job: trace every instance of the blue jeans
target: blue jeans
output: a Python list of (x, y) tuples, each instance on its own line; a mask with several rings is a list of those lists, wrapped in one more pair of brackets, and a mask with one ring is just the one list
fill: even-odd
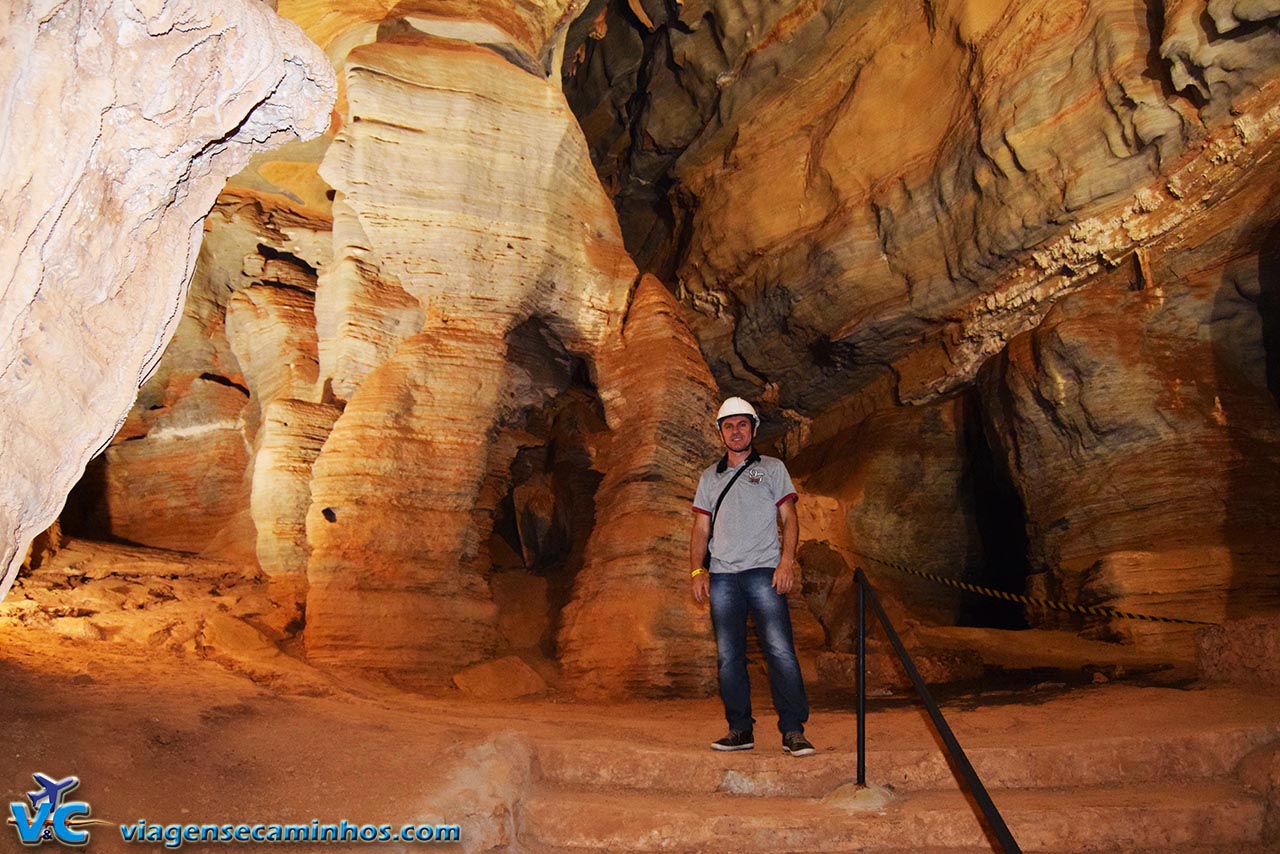
[(779, 718), (778, 727), (781, 732), (803, 732), (809, 709), (799, 665), (795, 652), (791, 622), (786, 598), (771, 587), (774, 568), (764, 567), (733, 573), (712, 573), (710, 577), (710, 611), (717, 644), (719, 688), (730, 730), (747, 731), (753, 730), (750, 689), (746, 657), (748, 613), (754, 618), (757, 636), (766, 659), (773, 702)]

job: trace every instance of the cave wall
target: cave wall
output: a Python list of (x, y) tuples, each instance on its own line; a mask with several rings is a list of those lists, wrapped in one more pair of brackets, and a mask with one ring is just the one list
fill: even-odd
[(2, 14), (6, 37), (0, 47), (0, 111), (0, 258), (2, 265), (0, 396), (5, 401), (0, 449), (7, 473), (0, 514), (4, 537), (0, 596), (8, 590), (28, 542), (52, 522), (89, 459), (102, 450), (125, 420), (140, 385), (150, 376), (177, 324), (201, 239), (201, 223), (228, 175), (241, 169), (254, 151), (323, 132), (334, 93), (332, 72), (319, 50), (263, 4), (244, 0), (220, 5), (216, 14), (196, 2), (158, 2), (143, 6), (105, 0), (74, 4), (7, 4)]
[[(854, 565), (861, 565), (885, 589), (911, 603), (914, 616), (945, 625), (991, 621), (981, 604), (957, 591), (895, 570), (894, 564), (950, 579), (1021, 591), (1025, 574), (1015, 560), (1011, 578), (996, 578), (997, 544), (1003, 540), (1018, 541), (1023, 520), (998, 504), (996, 474), (977, 445), (982, 438), (980, 402), (974, 394), (965, 393), (918, 406), (884, 408), (819, 445), (805, 449), (791, 462), (796, 477), (815, 507), (805, 509), (805, 535), (816, 572), (815, 584), (848, 586)], [(842, 601), (822, 619), (830, 633), (846, 638), (856, 617), (849, 601)], [(821, 554), (830, 548), (842, 556), (843, 567), (833, 575)]]
[[(262, 412), (280, 399), (317, 399), (315, 327), (311, 308), (317, 268), (327, 263), (331, 244), (329, 219), (323, 213), (243, 190), (220, 195), (204, 225), (204, 236), (175, 335), (153, 374), (140, 388), (134, 406), (102, 455), (92, 460), (63, 513), (70, 533), (83, 536), (110, 536), (149, 546), (254, 559), (255, 551), (270, 552), (287, 532), (275, 531), (259, 505), (269, 500), (260, 488), (255, 496), (250, 463), (270, 464), (254, 450), (262, 442), (272, 443), (279, 428)], [(264, 531), (260, 550), (254, 549), (256, 514)]]
[[(605, 421), (587, 456), (601, 519), (571, 558), (581, 571), (558, 580), (571, 604), (558, 645), (600, 694), (633, 685), (705, 691), (712, 671), (704, 613), (682, 598), (673, 603), (653, 556), (683, 561), (688, 485), (713, 449), (704, 413), (714, 409), (715, 388), (670, 293), (654, 279), (640, 282), (564, 97), (539, 71), (539, 57), (460, 18), (408, 16), (387, 21), (336, 48), (343, 71), (336, 134), (325, 148), (294, 149), (239, 176), (220, 200), (191, 310), (156, 382), (103, 462), (98, 492), (101, 532), (149, 544), (224, 554), (237, 540), (251, 545), (241, 557), (306, 601), (306, 653), (326, 665), (381, 668), (412, 684), (440, 686), (462, 669), (506, 650), (491, 583), (490, 535), (520, 450), (539, 446), (529, 419), (566, 391), (568, 374), (581, 370)], [(175, 446), (172, 412), (200, 412)], [(206, 384), (223, 392), (222, 409), (203, 403)], [(152, 471), (119, 448), (168, 462)], [(220, 498), (217, 508), (191, 499), (200, 489)], [(684, 427), (690, 406), (698, 410), (698, 429)], [(653, 407), (669, 397), (683, 402), (663, 413)], [(317, 195), (313, 174), (334, 188)], [(594, 643), (601, 628), (609, 631), (611, 644)], [(218, 469), (218, 484), (201, 467)]]
[(601, 389), (614, 430), (599, 451), (597, 464), (606, 473), (596, 493), (598, 513), (559, 635), (562, 664), (576, 691), (587, 696), (614, 696), (638, 693), (681, 695), (709, 693), (715, 687), (715, 650), (707, 610), (694, 604), (684, 584), (690, 514), (697, 475), (717, 453), (710, 426), (718, 401), (715, 383), (672, 295), (654, 276), (643, 276), (632, 300), (625, 325), (598, 356)]
[[(1274, 131), (1274, 87), (1259, 94), (1258, 80), (1274, 82), (1280, 37), (1270, 25), (1188, 58), (1217, 81), (1208, 98), (1193, 87), (1177, 88), (1167, 59), (1185, 39), (1207, 39), (1200, 19), (1168, 9), (1162, 22), (1145, 2), (1100, 2), (1020, 3), (1001, 16), (975, 17), (982, 4), (936, 4), (934, 16), (911, 4), (878, 4), (873, 11), (850, 7), (819, 52), (755, 98), (750, 121), (686, 151), (675, 166), (682, 192), (694, 198), (679, 278), (692, 305), (708, 305), (697, 328), (714, 369), (750, 387), (775, 382), (783, 405), (818, 410), (865, 383), (875, 365), (893, 366), (901, 400), (922, 400), (962, 384), (1010, 337), (1035, 324), (1054, 300), (1120, 257), (1205, 207), (1204, 191), (1225, 192), (1267, 154)], [(1224, 159), (1235, 162), (1236, 174), (1181, 187)], [(1245, 104), (1260, 127), (1235, 129), (1230, 109)]]
[(994, 4), (980, 2), (706, 3), (608, 4), (598, 25), (573, 32), (565, 85), (588, 133), (596, 162), (623, 198), (655, 193), (664, 174), (671, 235), (655, 241), (648, 222), (621, 217), (630, 247), (657, 246), (640, 263), (675, 273), (716, 376), (731, 389), (753, 394), (777, 385), (780, 405), (813, 416), (866, 385), (880, 365), (894, 367), (902, 400), (925, 399), (964, 384), (1012, 336), (1035, 324), (1052, 301), (1092, 274), (1212, 203), (1204, 191), (1248, 172), (1270, 147), (1279, 40), (1274, 9), (1202, 2), (1157, 4), (1128, 0)]
[[(309, 529), (307, 650), (315, 660), (369, 664), (447, 679), (458, 668), (493, 655), (497, 641), (485, 550), (494, 508), (480, 500), (489, 469), (509, 470), (517, 446), (493, 439), (545, 394), (528, 367), (507, 360), (507, 335), (526, 320), (538, 316), (568, 350), (588, 355), (620, 320), (636, 270), (621, 248), (611, 210), (592, 173), (580, 137), (560, 94), (543, 79), (487, 48), (417, 32), (358, 47), (346, 59), (348, 117), (321, 169), (354, 216), (382, 272), (419, 306), (420, 326), (394, 345), (352, 393), (315, 463)], [(414, 615), (432, 614), (426, 625)]]
[[(590, 695), (703, 693), (712, 685), (711, 637), (683, 582), (689, 501), (697, 473), (716, 453), (706, 417), (722, 393), (747, 394), (766, 412), (765, 441), (791, 462), (803, 490), (805, 592), (834, 649), (847, 650), (849, 572), (876, 556), (949, 577), (1079, 602), (1219, 620), (1275, 609), (1276, 397), (1275, 149), (1280, 128), (1280, 11), (1261, 4), (1113, 0), (891, 3), (886, 0), (805, 3), (673, 2), (350, 4), (280, 2), (341, 71), (329, 137), (250, 162), (219, 201), (176, 340), (83, 490), (96, 491), (99, 530), (156, 546), (238, 555), (306, 602), (305, 649), (319, 663), (387, 670), (400, 680), (440, 687), (462, 668), (512, 651), (501, 608), (518, 589), (564, 606), (539, 625), (573, 688)], [(942, 623), (971, 621), (973, 602), (918, 582), (889, 581), (899, 613)], [(579, 508), (560, 508), (551, 471), (525, 471), (563, 429), (576, 430)], [(1156, 643), (1174, 629), (1095, 621), (1084, 628), (1099, 637)], [(602, 424), (541, 424), (570, 390)], [(594, 518), (566, 552), (541, 541), (553, 520)], [(494, 562), (534, 564), (541, 585), (493, 581)], [(1029, 611), (1035, 625), (1079, 625)], [(565, 566), (549, 569), (537, 557), (544, 546)]]
[[(813, 488), (837, 503), (813, 521), (820, 543), (959, 574), (1002, 588), (994, 550), (952, 524), (963, 498), (940, 513), (929, 497), (968, 454), (933, 456), (918, 481), (884, 475), (938, 450), (902, 406), (932, 408), (977, 385), (990, 448), (1026, 520), (1028, 591), (1066, 599), (1215, 621), (1274, 605), (1274, 532), (1271, 427), (1276, 402), (1258, 368), (1274, 356), (1274, 327), (1265, 244), (1275, 221), (1280, 11), (1272, 4), (1092, 0), (998, 4), (978, 2), (708, 3), (598, 3), (570, 34), (564, 80), (605, 180), (615, 188), (624, 236), (643, 265), (670, 272), (720, 387), (766, 401), (782, 446), (813, 472)], [(1106, 622), (1086, 629), (1110, 639), (1187, 630)], [(1073, 394), (1099, 406), (1098, 423), (1065, 413)], [(926, 518), (936, 519), (952, 564), (930, 552)], [(904, 432), (899, 441), (883, 428), (897, 420)], [(1182, 409), (1166, 412), (1169, 386)], [(1235, 413), (1218, 412), (1216, 401), (1234, 401)], [(1173, 353), (1153, 363), (1161, 340)]]
[[(1258, 240), (1278, 214), (1275, 179), (1257, 182), (1217, 209), (1214, 219), (1154, 245), (1140, 262), (1119, 266), (1055, 306), (1036, 329), (1019, 336), (984, 368), (979, 388), (987, 405), (989, 435), (1005, 457), (1027, 512), (1033, 592), (1056, 599), (1215, 622), (1275, 611), (1280, 602), (1275, 536), (1280, 527), (1280, 410), (1267, 386)], [(1193, 630), (1128, 621), (1094, 620), (1088, 633), (1113, 638)]]

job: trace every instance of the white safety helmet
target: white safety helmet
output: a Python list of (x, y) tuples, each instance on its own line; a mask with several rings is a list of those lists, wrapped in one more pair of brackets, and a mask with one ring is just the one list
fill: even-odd
[(753, 427), (758, 429), (760, 422), (757, 412), (749, 402), (739, 397), (730, 397), (723, 402), (719, 409), (716, 419), (716, 426), (718, 430), (724, 419), (735, 416), (748, 416), (752, 421)]

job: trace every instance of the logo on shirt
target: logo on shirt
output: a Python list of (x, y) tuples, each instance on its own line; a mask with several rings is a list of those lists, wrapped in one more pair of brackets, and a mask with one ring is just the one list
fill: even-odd
[(765, 475), (765, 470), (754, 468), (744, 473), (751, 484), (759, 484)]

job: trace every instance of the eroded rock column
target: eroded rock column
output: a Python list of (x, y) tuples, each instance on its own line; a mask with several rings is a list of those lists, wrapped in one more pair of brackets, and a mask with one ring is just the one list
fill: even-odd
[(492, 655), (498, 638), (484, 545), (492, 527), (491, 473), (508, 468), (518, 446), (499, 437), (519, 423), (525, 409), (556, 392), (530, 383), (530, 372), (508, 363), (509, 334), (535, 317), (565, 350), (590, 358), (619, 323), (635, 270), (622, 247), (611, 207), (591, 168), (584, 143), (560, 92), (527, 66), (491, 49), (414, 30), (408, 20), (388, 40), (355, 48), (347, 59), (348, 118), (321, 170), (336, 190), (341, 262), (323, 278), (317, 303), (322, 384), (345, 408), (316, 461), (307, 529), (311, 547), (306, 639), (308, 654), (322, 662), (383, 668), (419, 682), (442, 684), (458, 669)]
[[(206, 221), (203, 240), (178, 327), (154, 373), (140, 389), (134, 407), (104, 453), (92, 461), (68, 501), (63, 517), (74, 536), (117, 537), (141, 544), (192, 552), (204, 552), (244, 561), (248, 572), (263, 545), (268, 572), (276, 573), (280, 541), (258, 542), (280, 519), (253, 507), (256, 495), (274, 492), (296, 476), (269, 470), (257, 472), (259, 447), (276, 430), (262, 412), (280, 399), (316, 400), (316, 349), (311, 293), (315, 288), (315, 269), (329, 260), (330, 222), (322, 212), (297, 208), (280, 199), (238, 188), (224, 191)], [(298, 531), (310, 500), (292, 511)], [(305, 570), (305, 557), (292, 570), (300, 576)], [(310, 473), (302, 472), (304, 492)]]
[(316, 272), (305, 261), (284, 253), (279, 259), (266, 259), (260, 280), (236, 292), (229, 301), (226, 317), (227, 337), (241, 365), (255, 405), (247, 436), (252, 452), (248, 505), (254, 528), (256, 560), (270, 579), (289, 582), (301, 595), (307, 563), (305, 517), (310, 505), (311, 467), (340, 410), (331, 404), (322, 402), (323, 390), (318, 383), (318, 359), (315, 323)]
[(400, 670), (428, 681), (442, 681), (459, 667), (491, 656), (495, 647), (495, 614), (479, 549), (488, 532), (479, 530), (473, 515), (503, 381), (501, 327), (419, 333), (401, 344), (394, 356), (368, 376), (339, 419), (314, 466), (307, 526), (312, 552), (309, 568), (307, 650), (315, 660)]
[(633, 298), (624, 328), (598, 355), (600, 389), (612, 431), (597, 461), (606, 474), (596, 493), (596, 522), (559, 636), (561, 660), (575, 691), (588, 696), (618, 696), (630, 693), (685, 694), (706, 692), (715, 685), (715, 648), (706, 609), (697, 607), (688, 592), (688, 540), (693, 494), (700, 471), (714, 459), (717, 451), (711, 425), (718, 402), (716, 386), (674, 298), (656, 278), (645, 275)]

